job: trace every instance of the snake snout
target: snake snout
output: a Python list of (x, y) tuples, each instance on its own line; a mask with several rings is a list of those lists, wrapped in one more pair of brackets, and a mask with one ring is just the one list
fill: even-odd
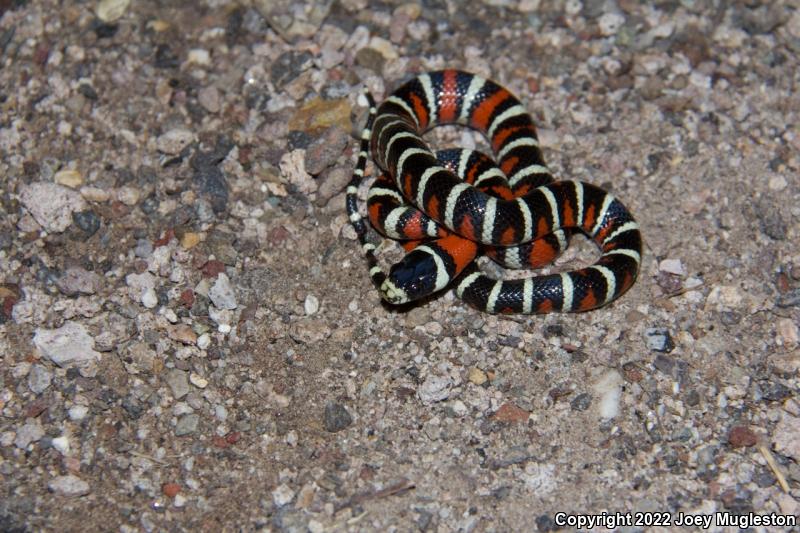
[(403, 259), (392, 267), (388, 277), (381, 289), (385, 299), (392, 303), (405, 303), (419, 299), (429, 295), (436, 290), (437, 266), (433, 257), (427, 253), (416, 250), (406, 255)]

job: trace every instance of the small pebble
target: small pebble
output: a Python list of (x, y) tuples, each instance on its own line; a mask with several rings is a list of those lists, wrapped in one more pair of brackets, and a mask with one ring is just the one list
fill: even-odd
[(86, 211), (88, 206), (79, 192), (55, 183), (39, 182), (22, 185), (19, 196), (20, 202), (31, 214), (38, 223), (49, 232), (58, 233), (63, 232), (73, 221), (72, 213)]
[(492, 416), (492, 419), (499, 422), (512, 423), (524, 423), (529, 419), (530, 413), (511, 402), (505, 402), (500, 407)]
[(69, 267), (63, 274), (56, 283), (56, 285), (62, 293), (68, 296), (75, 296), (81, 294), (88, 295), (94, 294), (101, 285), (101, 278), (93, 272), (88, 271), (80, 267)]
[(83, 177), (79, 171), (71, 169), (58, 171), (53, 177), (53, 182), (66, 186), (72, 189), (78, 188), (83, 182)]
[(100, 226), (100, 218), (91, 210), (77, 212), (72, 214), (72, 219), (75, 225), (89, 237), (90, 237), (96, 233)]
[(176, 483), (164, 483), (162, 486), (162, 493), (169, 498), (173, 498), (178, 495), (181, 489), (180, 485)]
[(61, 367), (83, 366), (100, 360), (101, 354), (94, 350), (94, 340), (83, 325), (77, 322), (67, 321), (58, 329), (48, 329), (40, 328), (36, 329), (33, 339), (34, 344), (44, 357)]
[(472, 367), (469, 371), (468, 378), (469, 381), (476, 385), (482, 385), (487, 382), (488, 378), (485, 372), (480, 369), (476, 367)]
[(205, 333), (201, 335), (200, 335), (197, 340), (197, 345), (200, 349), (204, 350), (208, 348), (209, 347), (211, 343), (211, 339), (209, 334)]
[(570, 405), (573, 411), (585, 411), (590, 407), (592, 399), (591, 395), (587, 393), (581, 393), (576, 396), (570, 401)]
[(728, 440), (731, 445), (735, 447), (750, 447), (755, 445), (758, 441), (758, 437), (752, 430), (745, 426), (736, 426), (729, 431)]
[(282, 507), (288, 504), (293, 500), (295, 496), (295, 492), (289, 487), (285, 484), (280, 484), (272, 493), (272, 499), (274, 504), (278, 507)]
[(45, 434), (41, 424), (38, 419), (30, 419), (17, 430), (14, 441), (14, 445), (18, 448), (23, 450), (27, 449), (29, 445), (40, 440)]
[(599, 398), (598, 410), (601, 418), (606, 420), (614, 418), (619, 414), (622, 395), (622, 388), (624, 380), (621, 374), (617, 370), (611, 370), (606, 371), (593, 386), (593, 390)]
[(48, 482), (48, 487), (51, 491), (64, 496), (77, 497), (83, 496), (87, 494), (91, 491), (90, 485), (85, 481), (73, 475), (57, 476)]
[(213, 86), (201, 88), (198, 92), (198, 103), (210, 113), (216, 113), (220, 111), (221, 105), (221, 99), (219, 90)]
[(68, 411), (68, 415), (71, 420), (78, 422), (84, 419), (87, 415), (89, 410), (87, 406), (81, 405), (76, 405), (71, 407)]
[(120, 187), (117, 191), (117, 199), (124, 204), (128, 206), (133, 206), (137, 204), (139, 200), (140, 196), (140, 191), (133, 187)]
[(351, 425), (353, 421), (352, 417), (343, 404), (332, 402), (326, 404), (324, 412), (323, 423), (325, 430), (332, 433), (340, 431), (345, 429)]
[(189, 377), (189, 381), (195, 386), (201, 389), (205, 389), (208, 384), (208, 380), (199, 375), (195, 373), (190, 373)]
[(599, 18), (598, 25), (603, 36), (610, 36), (616, 34), (625, 22), (625, 18), (621, 15), (616, 13), (606, 13)]
[(211, 60), (210, 53), (206, 49), (192, 49), (188, 52), (187, 59), (188, 63), (197, 65), (202, 66), (207, 66), (211, 64)]
[(675, 347), (668, 329), (664, 328), (647, 328), (645, 331), (645, 339), (648, 349), (660, 352), (671, 352)]
[(319, 174), (327, 167), (335, 163), (346, 147), (349, 141), (349, 136), (346, 131), (335, 125), (329, 128), (318, 138), (307, 147), (305, 154), (305, 170), (309, 173), (315, 175)]
[(173, 129), (163, 134), (157, 138), (156, 143), (157, 149), (161, 152), (170, 155), (178, 155), (184, 148), (195, 140), (194, 133), (188, 130), (180, 129)]
[(179, 418), (175, 428), (175, 435), (179, 437), (192, 434), (196, 431), (199, 424), (200, 418), (198, 414), (191, 413), (183, 415)]
[(448, 398), (453, 384), (450, 377), (442, 376), (432, 375), (427, 377), (417, 390), (417, 396), (425, 405), (445, 400)]
[(304, 308), (306, 315), (313, 315), (318, 311), (320, 306), (319, 301), (317, 297), (311, 294), (306, 296), (304, 303)]
[(148, 288), (142, 293), (141, 298), (141, 302), (144, 307), (148, 309), (154, 309), (158, 304), (158, 298), (156, 293), (153, 288)]
[(781, 344), (790, 349), (792, 349), (797, 346), (799, 338), (798, 327), (791, 318), (780, 318), (777, 323), (777, 331)]
[(177, 369), (172, 369), (166, 373), (165, 379), (172, 392), (173, 397), (176, 399), (180, 399), (187, 395), (190, 390), (187, 373), (185, 371)]
[(214, 284), (208, 291), (208, 295), (215, 307), (219, 309), (226, 309), (231, 310), (236, 309), (238, 305), (236, 299), (235, 291), (228, 277), (225, 273), (219, 273)]
[(52, 447), (63, 455), (69, 454), (70, 449), (70, 443), (68, 437), (62, 435), (51, 440)]
[(664, 259), (659, 264), (659, 269), (660, 271), (679, 276), (686, 276), (687, 272), (685, 267), (679, 259)]
[(130, 0), (101, 0), (97, 6), (96, 13), (98, 18), (105, 23), (109, 23), (121, 18), (127, 9), (130, 3)]
[(33, 365), (30, 370), (27, 377), (29, 389), (35, 394), (40, 394), (50, 387), (52, 379), (52, 372), (42, 365)]
[(800, 417), (793, 416), (785, 412), (783, 412), (780, 421), (772, 434), (775, 450), (791, 458), (796, 462), (800, 462)]

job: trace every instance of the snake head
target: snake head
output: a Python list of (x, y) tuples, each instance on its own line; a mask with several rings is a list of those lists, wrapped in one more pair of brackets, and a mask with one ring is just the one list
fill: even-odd
[(383, 298), (391, 304), (401, 304), (417, 300), (426, 296), (441, 288), (436, 285), (439, 277), (439, 271), (434, 256), (427, 252), (417, 249), (407, 254), (402, 260), (391, 267), (388, 278), (383, 283), (380, 290)]

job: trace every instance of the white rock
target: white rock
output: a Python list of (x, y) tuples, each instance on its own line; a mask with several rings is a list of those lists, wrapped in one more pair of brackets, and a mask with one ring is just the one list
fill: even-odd
[(740, 290), (740, 289), (734, 286), (715, 286), (710, 292), (707, 298), (707, 303), (712, 305), (716, 304), (720, 304), (727, 307), (737, 307), (743, 301), (743, 295)]
[(157, 294), (153, 288), (148, 288), (142, 293), (141, 298), (141, 302), (144, 307), (150, 309), (157, 307), (158, 301)]
[(601, 418), (606, 419), (610, 419), (616, 417), (619, 412), (623, 380), (622, 376), (615, 370), (610, 370), (604, 373), (592, 388), (599, 398), (598, 408)]
[(527, 13), (533, 12), (537, 11), (540, 5), (540, 0), (520, 0), (517, 8), (520, 12)]
[(194, 64), (202, 66), (207, 66), (211, 64), (210, 54), (207, 50), (198, 48), (196, 49), (191, 49), (188, 54), (187, 59), (188, 62)]
[(68, 410), (68, 415), (71, 420), (76, 421), (80, 421), (84, 419), (88, 413), (89, 409), (83, 405), (75, 405)]
[(18, 448), (24, 450), (31, 444), (40, 440), (45, 434), (41, 424), (38, 419), (28, 419), (28, 421), (17, 430), (14, 441), (14, 445)]
[(20, 195), (20, 202), (31, 214), (39, 225), (48, 231), (55, 233), (64, 232), (72, 223), (72, 213), (88, 209), (88, 205), (80, 193), (56, 183), (40, 182), (23, 185)]
[(779, 191), (785, 189), (788, 183), (785, 177), (781, 175), (776, 175), (778, 176), (773, 176), (769, 179), (768, 183), (769, 189), (775, 191)]
[(309, 194), (316, 191), (318, 187), (318, 183), (306, 172), (305, 165), (305, 155), (306, 151), (303, 149), (298, 149), (285, 153), (281, 158), (279, 164), (281, 175), (288, 182), (294, 185), (302, 194)]
[(99, 19), (107, 23), (112, 22), (120, 18), (125, 12), (130, 4), (130, 0), (101, 0), (97, 6), (96, 13)]
[(451, 388), (453, 384), (452, 379), (448, 376), (439, 376), (433, 375), (426, 378), (424, 382), (420, 385), (417, 391), (418, 398), (425, 404), (429, 404), (447, 399), (449, 397)]
[(68, 496), (82, 496), (87, 494), (91, 491), (89, 484), (85, 481), (73, 475), (66, 475), (53, 478), (48, 484), (48, 488), (53, 492)]
[(195, 373), (190, 373), (189, 377), (189, 381), (198, 388), (202, 389), (206, 388), (208, 384), (208, 380), (199, 375)]
[(211, 339), (208, 333), (204, 333), (198, 337), (197, 341), (197, 345), (200, 349), (204, 350), (208, 348), (210, 346), (211, 340)]
[(195, 140), (194, 133), (188, 130), (182, 129), (173, 129), (159, 136), (156, 141), (157, 148), (160, 152), (171, 155), (178, 155), (184, 148)]
[(296, 493), (289, 487), (285, 484), (280, 484), (272, 493), (272, 498), (275, 505), (279, 507), (286, 505), (292, 501)]
[(608, 36), (616, 34), (625, 21), (625, 19), (622, 15), (615, 13), (606, 13), (600, 17), (598, 24), (601, 32), (604, 36)]
[(94, 340), (82, 324), (74, 322), (66, 322), (61, 328), (53, 329), (46, 329), (40, 328), (35, 331), (33, 342), (45, 358), (49, 359), (60, 367), (85, 366), (100, 360), (101, 354), (94, 350)]
[(155, 288), (156, 278), (150, 272), (144, 272), (140, 274), (133, 273), (126, 275), (126, 283), (131, 291), (130, 295), (134, 299), (141, 302), (146, 308), (153, 308), (157, 303), (157, 296), (155, 292)]
[(306, 296), (304, 304), (304, 308), (306, 315), (312, 315), (316, 313), (319, 309), (319, 301), (317, 297), (311, 294)]
[(219, 273), (216, 281), (207, 294), (216, 308), (220, 309), (226, 309), (231, 310), (237, 307), (236, 295), (228, 277), (225, 273)]
[(685, 267), (682, 263), (680, 259), (663, 259), (659, 264), (659, 270), (663, 272), (680, 276), (686, 276), (687, 272)]
[(51, 442), (53, 447), (63, 455), (65, 455), (69, 452), (70, 448), (70, 443), (68, 437), (61, 435), (63, 436), (53, 438)]

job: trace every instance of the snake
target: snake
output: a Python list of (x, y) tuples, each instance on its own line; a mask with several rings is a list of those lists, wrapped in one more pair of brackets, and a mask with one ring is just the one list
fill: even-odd
[[(346, 192), (346, 210), (368, 263), (370, 276), (384, 301), (394, 306), (422, 300), (452, 285), (457, 296), (475, 308), (488, 313), (514, 313), (583, 312), (607, 305), (627, 291), (635, 283), (642, 257), (642, 238), (638, 223), (618, 198), (592, 183), (570, 180), (556, 181), (546, 165), (532, 117), (518, 98), (495, 81), (461, 70), (450, 69), (419, 74), (401, 85), (378, 105), (367, 89), (363, 90), (370, 110), (361, 136), (358, 159)], [(474, 260), (483, 253), (507, 268), (539, 268), (553, 261), (567, 246), (570, 235), (582, 232), (600, 248), (600, 257), (590, 266), (565, 272), (500, 280), (484, 273)], [(422, 137), (429, 129), (446, 124), (462, 125), (480, 132), (488, 141), (493, 155), (461, 148), (433, 151)], [(385, 273), (378, 263), (375, 244), (369, 241), (366, 219), (383, 236), (402, 241), (407, 253)], [(358, 189), (365, 176), (370, 151), (380, 173), (367, 193), (367, 218), (361, 215), (358, 205)]]

